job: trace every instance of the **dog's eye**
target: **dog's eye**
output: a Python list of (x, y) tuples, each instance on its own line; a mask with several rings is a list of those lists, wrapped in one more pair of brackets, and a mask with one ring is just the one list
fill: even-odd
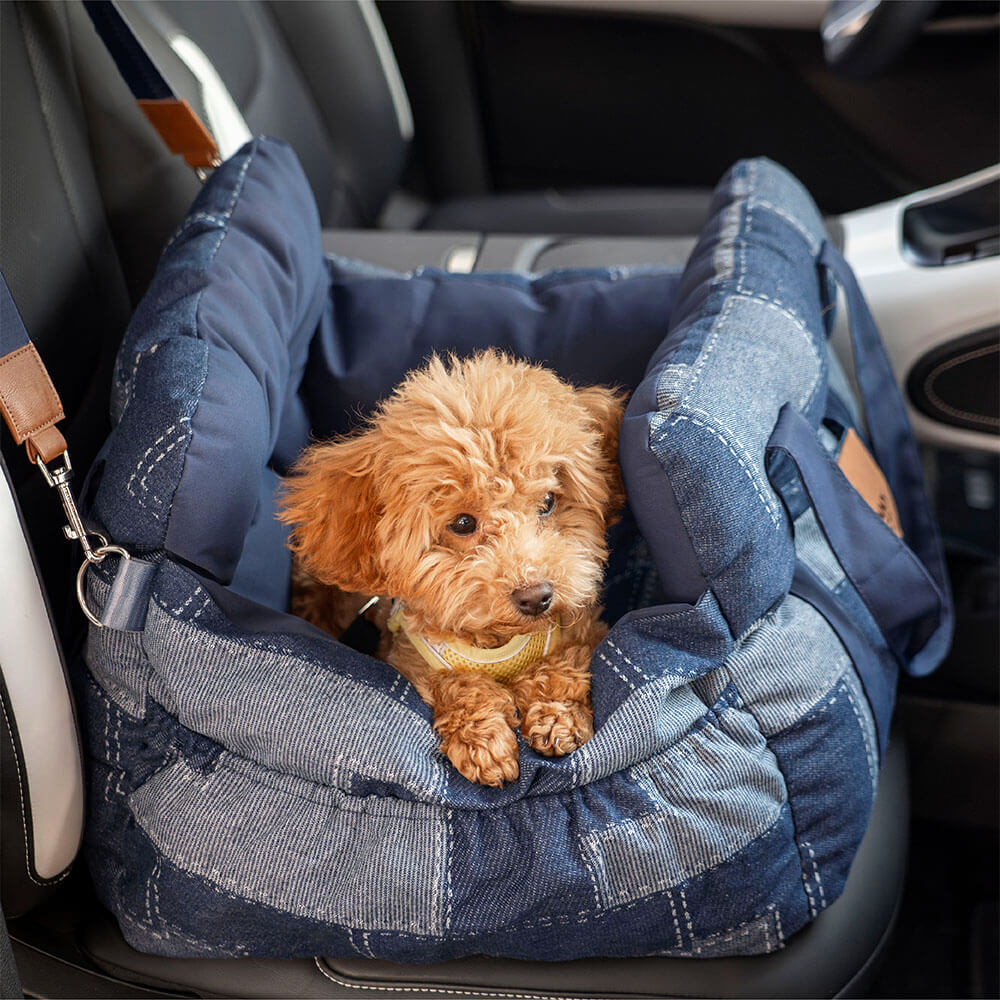
[(556, 498), (554, 493), (550, 492), (545, 495), (539, 511), (539, 515), (544, 517), (550, 514), (554, 509), (556, 505)]
[(475, 532), (477, 525), (476, 519), (470, 515), (462, 513), (447, 526), (449, 531), (456, 535), (463, 536), (468, 536)]

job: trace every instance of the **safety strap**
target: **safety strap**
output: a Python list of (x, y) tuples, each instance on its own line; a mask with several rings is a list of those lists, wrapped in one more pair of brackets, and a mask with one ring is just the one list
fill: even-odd
[(55, 424), (64, 418), (61, 402), (40, 356), (29, 338), (4, 278), (0, 275), (0, 401), (0, 410), (17, 444), (24, 444), (30, 461), (40, 461), (43, 467), (66, 453), (66, 441)]
[(922, 464), (902, 395), (873, 317), (854, 273), (839, 251), (827, 241), (817, 262), (832, 275), (843, 290), (847, 303), (854, 367), (874, 458), (885, 477), (896, 503), (905, 541), (928, 586), (933, 588), (937, 605), (936, 624), (919, 642), (919, 652), (912, 651), (903, 661), (905, 669), (913, 676), (922, 676), (934, 670), (945, 656), (950, 645), (954, 623), (954, 613), (944, 552), (937, 524), (924, 483)]
[(139, 578), (148, 578), (153, 566), (133, 559), (124, 548), (109, 543), (103, 534), (86, 530), (70, 489), (73, 471), (66, 442), (61, 432), (55, 425), (65, 417), (61, 401), (41, 358), (31, 341), (4, 277), (0, 272), (0, 411), (16, 443), (25, 445), (28, 459), (38, 467), (49, 486), (56, 489), (68, 522), (63, 528), (66, 538), (80, 542), (85, 557), (77, 576), (77, 596), (85, 616), (97, 626), (112, 625), (119, 628), (134, 625), (134, 612), (124, 615), (115, 608), (124, 605), (122, 600), (109, 601), (111, 614), (117, 616), (114, 622), (105, 615), (100, 619), (88, 608), (84, 590), (86, 570), (113, 554), (122, 558), (124, 567), (134, 565), (133, 571), (118, 574), (115, 583), (118, 590), (135, 587)]
[(141, 109), (157, 131), (171, 152), (183, 156), (202, 181), (221, 160), (216, 142), (190, 104), (176, 95), (116, 5), (112, 0), (83, 0), (85, 9)]

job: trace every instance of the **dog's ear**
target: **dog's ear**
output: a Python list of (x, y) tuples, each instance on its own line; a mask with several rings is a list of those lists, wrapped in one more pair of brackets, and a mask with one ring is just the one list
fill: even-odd
[(375, 487), (375, 473), (380, 452), (377, 429), (353, 436), (310, 446), (298, 460), (283, 485), (279, 501), (278, 519), (292, 527), (290, 546), (305, 569), (319, 581), (348, 591), (372, 594), (384, 593), (384, 582), (374, 537), (380, 509)]
[[(606, 523), (612, 524), (625, 503), (625, 493), (618, 456), (618, 444), (621, 425), (624, 412), (626, 395), (623, 391), (599, 386), (590, 386), (576, 389), (575, 396), (578, 403), (582, 404), (594, 429), (599, 437), (599, 458), (594, 472), (602, 479), (607, 493), (607, 500), (603, 506)], [(586, 487), (588, 493), (594, 495), (594, 485)]]

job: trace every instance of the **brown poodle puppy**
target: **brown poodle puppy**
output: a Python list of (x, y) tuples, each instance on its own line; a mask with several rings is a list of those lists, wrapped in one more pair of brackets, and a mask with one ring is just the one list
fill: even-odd
[(468, 780), (496, 787), (518, 776), (517, 725), (535, 751), (555, 757), (576, 749), (593, 735), (589, 665), (593, 649), (606, 633), (597, 602), (607, 555), (605, 531), (624, 500), (616, 444), (622, 415), (622, 395), (601, 387), (574, 388), (544, 368), (488, 351), (467, 360), (433, 358), (426, 367), (409, 375), (359, 433), (307, 448), (286, 484), (280, 517), (293, 527), (291, 545), (297, 559), (292, 609), (338, 636), (368, 595), (381, 595), (377, 621), (385, 629), (378, 655), (408, 678), (432, 709), (443, 752)]

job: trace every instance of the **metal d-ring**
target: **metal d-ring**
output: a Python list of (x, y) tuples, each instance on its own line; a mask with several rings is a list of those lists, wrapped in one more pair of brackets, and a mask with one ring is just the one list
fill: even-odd
[(130, 554), (120, 546), (108, 543), (106, 538), (99, 533), (91, 532), (89, 534), (99, 538), (102, 544), (86, 551), (86, 556), (77, 573), (76, 590), (79, 604), (86, 618), (93, 624), (99, 628), (104, 628), (104, 623), (88, 608), (84, 587), (86, 572), (91, 565), (100, 563), (110, 554), (117, 554), (127, 561), (131, 559)]

